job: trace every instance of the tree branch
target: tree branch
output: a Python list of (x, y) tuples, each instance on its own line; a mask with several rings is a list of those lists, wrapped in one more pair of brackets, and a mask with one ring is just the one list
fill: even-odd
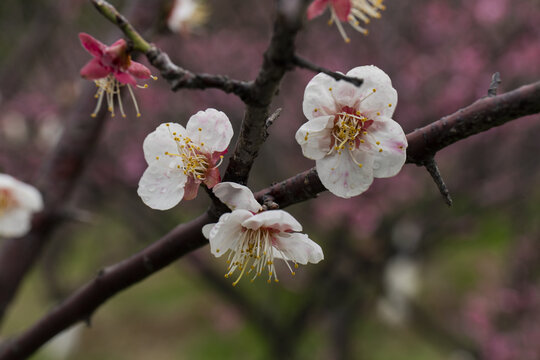
[(312, 63), (305, 59), (297, 55), (295, 55), (293, 59), (293, 63), (298, 67), (302, 68), (307, 69), (316, 73), (324, 73), (330, 76), (336, 80), (343, 80), (351, 83), (356, 86), (360, 86), (363, 84), (363, 80), (355, 77), (350, 77), (345, 75), (341, 73), (331, 71), (325, 68)]
[(88, 322), (95, 310), (102, 304), (117, 293), (138, 282), (171, 263), (182, 256), (206, 244), (207, 240), (202, 236), (201, 227), (205, 224), (215, 220), (206, 213), (188, 223), (178, 226), (162, 238), (142, 251), (123, 261), (99, 272), (95, 279), (82, 287), (18, 338), (8, 342), (0, 348), (0, 360), (13, 360), (26, 358), (54, 336), (70, 326), (80, 321)]
[(159, 70), (161, 74), (169, 83), (173, 91), (177, 91), (184, 88), (189, 89), (201, 89), (214, 88), (219, 89), (227, 93), (233, 93), (240, 97), (245, 103), (251, 101), (250, 92), (251, 83), (242, 81), (234, 80), (222, 75), (201, 74), (197, 74), (182, 68), (173, 63), (167, 54), (152, 44), (143, 39), (142, 37), (122, 14), (113, 6), (106, 1), (102, 0), (91, 0), (94, 5), (100, 13), (104, 15), (107, 19), (120, 28), (131, 42), (134, 50), (145, 53), (150, 63)]
[(287, 71), (291, 69), (295, 48), (294, 42), (297, 34), (301, 27), (307, 5), (307, 1), (280, 0), (277, 4), (277, 13), (272, 37), (269, 46), (264, 55), (264, 62), (254, 83), (251, 90), (252, 98), (258, 101), (249, 103), (242, 123), (241, 131), (232, 156), (224, 175), (224, 181), (230, 181), (245, 184), (254, 161), (265, 138), (266, 122), (269, 116), (269, 107), (279, 88), (280, 82)]

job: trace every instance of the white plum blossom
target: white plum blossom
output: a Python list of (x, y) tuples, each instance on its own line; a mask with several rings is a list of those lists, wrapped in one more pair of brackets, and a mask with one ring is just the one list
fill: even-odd
[(9, 237), (19, 237), (24, 235), (30, 230), (31, 220), (33, 213), (41, 211), (43, 207), (43, 201), (40, 192), (32, 186), (24, 183), (6, 174), (0, 174), (0, 236)]
[(293, 216), (282, 210), (264, 210), (247, 187), (235, 183), (225, 182), (216, 185), (213, 189), (214, 194), (233, 211), (222, 215), (217, 224), (209, 224), (203, 227), (203, 234), (209, 240), (212, 254), (217, 257), (227, 254), (228, 271), (225, 275), (226, 279), (238, 270), (239, 274), (233, 283), (234, 287), (244, 275), (251, 274), (251, 282), (266, 270), (268, 274), (268, 284), (273, 280), (278, 283), (274, 262), (274, 258), (283, 259), (293, 276), (295, 272), (288, 261), (293, 263), (295, 269), (300, 264), (317, 263), (324, 259), (321, 247), (310, 239), (306, 234), (300, 233), (302, 226)]
[(397, 92), (392, 86), (391, 81), (387, 74), (374, 65), (357, 67), (348, 72), (347, 76), (363, 79), (363, 84), (359, 88), (345, 81), (337, 81), (323, 73), (318, 74), (308, 84), (304, 92), (303, 111), (308, 120), (296, 133), (296, 140), (301, 145), (304, 156), (316, 161), (316, 168), (322, 184), (331, 192), (339, 197), (348, 198), (361, 194), (369, 188), (374, 178), (383, 178), (395, 176), (405, 163), (407, 142), (405, 134), (399, 124), (391, 119), (397, 103)]
[(193, 30), (205, 23), (208, 17), (208, 7), (203, 0), (175, 0), (171, 10), (167, 19), (167, 27), (173, 32), (187, 34), (193, 32)]
[(186, 128), (176, 123), (165, 123), (158, 126), (155, 131), (149, 134), (143, 144), (144, 155), (148, 165), (139, 182), (138, 193), (145, 204), (154, 209), (167, 210), (178, 204), (183, 199), (190, 200), (196, 197), (201, 181), (209, 188), (220, 182), (220, 174), (217, 168), (221, 163), (228, 146), (233, 135), (233, 130), (229, 119), (223, 112), (210, 108), (204, 111), (200, 111), (189, 119)]

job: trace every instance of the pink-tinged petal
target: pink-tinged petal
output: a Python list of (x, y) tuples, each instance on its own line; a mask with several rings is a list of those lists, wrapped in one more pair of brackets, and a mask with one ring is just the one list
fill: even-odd
[(329, 0), (314, 0), (309, 6), (307, 10), (307, 16), (308, 20), (310, 20), (322, 14), (326, 8)]
[[(143, 150), (146, 162), (150, 164), (162, 157), (165, 156), (165, 152), (172, 154), (178, 154), (178, 149), (177, 144), (174, 140), (174, 136), (180, 135), (184, 136), (186, 133), (185, 129), (181, 125), (174, 123), (165, 123), (160, 125), (151, 133), (146, 137), (143, 143)], [(176, 135), (172, 134), (176, 133)]]
[[(372, 145), (376, 147), (376, 150), (373, 154), (373, 171), (374, 177), (383, 178), (395, 176), (402, 168), (406, 160), (406, 153), (407, 141), (403, 130), (399, 124), (391, 119), (384, 121), (377, 121), (369, 128)], [(381, 144), (373, 144), (373, 141), (377, 141)], [(382, 148), (382, 152), (378, 151)]]
[(303, 265), (310, 263), (316, 264), (325, 258), (321, 247), (310, 239), (306, 234), (296, 233), (279, 233), (273, 239), (273, 243), (274, 247), (273, 252), (275, 258), (280, 258), (287, 261), (294, 261)]
[(131, 74), (124, 72), (116, 72), (114, 75), (115, 77), (120, 83), (125, 84), (129, 84), (135, 86), (137, 85), (136, 80)]
[(106, 45), (102, 43), (88, 34), (84, 33), (79, 33), (79, 38), (82, 45), (89, 53), (95, 57), (101, 57), (106, 49)]
[(210, 189), (214, 187), (216, 185), (221, 181), (220, 173), (218, 168), (209, 168), (206, 174), (206, 178), (204, 181), (205, 185)]
[(290, 214), (282, 210), (269, 210), (257, 214), (244, 221), (241, 226), (249, 229), (256, 230), (262, 228), (267, 228), (281, 232), (299, 231), (303, 230), (301, 224)]
[(94, 58), (87, 63), (80, 71), (80, 75), (85, 79), (94, 80), (100, 79), (106, 77), (112, 71), (106, 67), (102, 65), (98, 58)]
[(0, 216), (0, 237), (19, 237), (24, 235), (30, 230), (31, 224), (32, 213), (26, 209), (20, 208), (16, 208), (11, 210), (10, 210)]
[(310, 159), (317, 160), (325, 157), (330, 149), (332, 137), (331, 132), (333, 128), (335, 116), (332, 115), (328, 116), (323, 116), (310, 120), (299, 128), (295, 136), (296, 141), (300, 144), (304, 156)]
[(142, 79), (146, 79), (150, 78), (151, 74), (150, 70), (144, 65), (135, 61), (131, 61), (130, 65), (127, 70), (129, 73), (137, 78)]
[(186, 127), (188, 133), (191, 139), (201, 145), (205, 152), (211, 154), (215, 152), (220, 152), (226, 150), (233, 135), (233, 131), (232, 126), (227, 116), (222, 112), (212, 108), (209, 108), (204, 111), (200, 111), (190, 117)]
[(348, 20), (349, 15), (351, 11), (351, 0), (332, 0), (334, 10), (339, 20), (343, 22), (347, 22)]
[(197, 196), (200, 185), (200, 181), (198, 181), (194, 180), (194, 178), (190, 176), (187, 181), (185, 185), (184, 190), (185, 191), (183, 199), (186, 200), (193, 200)]
[(217, 223), (210, 223), (212, 224), (207, 224), (202, 227), (202, 231), (203, 235), (206, 239), (209, 239), (210, 235), (210, 234), (212, 230), (216, 224)]
[(236, 183), (228, 182), (221, 182), (213, 187), (214, 194), (226, 205), (232, 210), (239, 209), (247, 210), (253, 213), (259, 212), (262, 208), (260, 204), (255, 199), (250, 189), (245, 186)]
[(241, 223), (253, 215), (249, 211), (240, 209), (227, 214), (222, 215), (219, 220), (209, 232), (209, 239), (211, 252), (214, 256), (219, 257), (224, 254), (230, 249), (236, 249), (244, 230), (242, 227)]
[(338, 107), (330, 89), (335, 88), (338, 82), (326, 74), (320, 73), (311, 80), (306, 87), (303, 100), (303, 110), (304, 114), (308, 120), (321, 116), (333, 115), (339, 111)]
[(349, 198), (360, 194), (368, 189), (373, 180), (373, 158), (371, 153), (363, 151), (355, 151), (355, 161), (363, 165), (359, 167), (353, 160), (348, 150), (343, 150), (340, 155), (337, 151), (322, 159), (316, 161), (316, 166), (318, 175), (323, 185), (332, 193), (337, 196), (344, 198)]
[[(397, 103), (397, 92), (392, 86), (390, 77), (383, 71), (377, 67), (372, 65), (357, 67), (349, 71), (347, 75), (363, 79), (364, 81), (358, 92), (358, 98), (359, 102), (351, 106), (361, 111), (365, 116), (374, 115), (378, 112), (383, 116), (391, 118), (396, 107)], [(374, 88), (376, 91), (372, 92)]]
[(162, 210), (166, 210), (171, 208), (178, 204), (182, 199), (184, 195), (184, 188), (187, 178), (182, 169), (177, 167), (181, 164), (168, 158), (160, 158), (160, 160), (154, 161), (146, 170), (140, 180), (137, 192), (146, 205), (153, 209)]
[(215, 152), (213, 152), (210, 157), (210, 160), (213, 165), (217, 164), (221, 159), (221, 157), (225, 155), (227, 152), (227, 150), (223, 150), (225, 151)]

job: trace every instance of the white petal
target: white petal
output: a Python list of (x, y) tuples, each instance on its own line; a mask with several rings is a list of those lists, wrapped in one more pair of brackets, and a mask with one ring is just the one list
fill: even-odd
[[(383, 116), (391, 118), (397, 104), (397, 92), (392, 86), (391, 80), (387, 74), (376, 66), (370, 65), (357, 67), (349, 71), (346, 75), (357, 77), (363, 79), (364, 81), (356, 96), (358, 101), (353, 107), (369, 117), (369, 115), (373, 115), (378, 112)], [(372, 92), (374, 88), (376, 91)]]
[(177, 167), (181, 162), (176, 159), (171, 159), (168, 157), (164, 157), (150, 164), (139, 181), (138, 194), (146, 205), (154, 209), (161, 210), (166, 210), (172, 208), (180, 202), (184, 195), (184, 188), (187, 178), (182, 169)]
[(244, 221), (253, 215), (249, 211), (240, 209), (227, 214), (222, 215), (219, 220), (211, 230), (209, 234), (209, 240), (212, 254), (217, 257), (219, 257), (231, 249), (235, 250), (241, 237), (243, 232), (242, 223)]
[(11, 176), (6, 174), (0, 174), (0, 188), (13, 188), (14, 184), (19, 181), (17, 180)]
[(310, 120), (299, 128), (295, 136), (296, 141), (301, 145), (303, 154), (306, 157), (310, 159), (317, 160), (326, 156), (330, 148), (332, 137), (331, 132), (334, 125), (334, 115), (323, 116)]
[[(391, 119), (386, 119), (386, 121), (375, 121), (369, 128), (371, 142), (376, 141), (381, 143), (378, 145), (372, 143), (377, 149), (374, 153), (373, 173), (375, 178), (383, 178), (395, 176), (402, 168), (406, 160), (406, 153), (407, 141), (403, 130), (399, 124)], [(383, 149), (380, 153), (378, 149)]]
[(193, 141), (199, 144), (206, 149), (209, 153), (218, 152), (222, 152), (227, 149), (233, 134), (232, 126), (226, 114), (213, 108), (206, 109), (208, 110), (198, 112), (189, 119), (186, 127), (188, 134)]
[(167, 152), (175, 154), (178, 153), (178, 149), (177, 144), (174, 140), (175, 134), (185, 136), (186, 131), (183, 126), (175, 123), (165, 123), (158, 126), (155, 131), (149, 134), (145, 139), (143, 145), (143, 149), (146, 162), (150, 164), (163, 156)]
[(305, 266), (308, 262), (315, 264), (324, 259), (324, 255), (320, 246), (309, 238), (306, 234), (298, 233), (280, 233), (273, 238), (274, 253), (273, 253), (275, 258), (280, 258), (287, 261), (294, 261)]
[(331, 91), (329, 90), (336, 87), (337, 81), (331, 77), (323, 73), (320, 73), (313, 78), (307, 85), (304, 93), (303, 104), (303, 111), (305, 116), (310, 120), (320, 116), (328, 115), (332, 115), (338, 112), (339, 110)]
[(19, 237), (24, 235), (30, 230), (31, 220), (31, 212), (27, 210), (19, 208), (15, 208), (3, 214), (0, 218), (0, 236), (9, 237)]
[(322, 159), (316, 161), (316, 166), (318, 175), (323, 185), (332, 193), (337, 196), (345, 198), (349, 198), (360, 194), (369, 188), (373, 180), (373, 172), (372, 168), (373, 162), (373, 157), (369, 152), (354, 151), (355, 161), (363, 165), (360, 167), (354, 163), (349, 152), (350, 151), (342, 151), (341, 156), (336, 152)]
[(232, 210), (239, 209), (244, 209), (256, 213), (262, 209), (261, 205), (255, 199), (250, 189), (245, 186), (236, 183), (228, 182), (223, 182), (214, 186), (212, 189), (215, 195), (226, 205)]
[(207, 239), (209, 239), (210, 235), (210, 234), (212, 230), (216, 224), (215, 223), (211, 223), (203, 226), (202, 229), (203, 236)]
[(26, 209), (28, 209), (34, 212), (41, 211), (43, 208), (43, 200), (41, 194), (37, 189), (30, 185), (17, 181), (16, 187), (14, 189), (13, 194), (19, 205), (20, 206)]
[(282, 210), (270, 210), (262, 212), (251, 217), (242, 223), (243, 227), (254, 230), (258, 229), (262, 227), (280, 231), (280, 232), (287, 231), (301, 231), (302, 227), (300, 223), (290, 214)]

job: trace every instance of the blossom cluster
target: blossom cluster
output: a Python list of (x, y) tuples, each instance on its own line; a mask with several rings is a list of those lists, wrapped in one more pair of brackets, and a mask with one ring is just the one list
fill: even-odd
[[(148, 166), (140, 178), (137, 193), (146, 205), (157, 210), (169, 210), (181, 201), (195, 199), (201, 184), (212, 190), (216, 197), (229, 207), (232, 212), (221, 215), (217, 223), (204, 226), (203, 234), (209, 241), (212, 254), (218, 257), (226, 254), (228, 267), (225, 277), (235, 276), (234, 286), (246, 275), (253, 280), (267, 272), (269, 282), (278, 281), (274, 259), (282, 259), (293, 276), (299, 264), (317, 263), (324, 258), (321, 247), (303, 233), (301, 224), (291, 215), (283, 210), (267, 209), (260, 204), (246, 186), (229, 182), (221, 182), (219, 168), (233, 135), (233, 128), (226, 114), (210, 107), (190, 117), (185, 126), (172, 122), (161, 124), (145, 138), (143, 145), (144, 156)], [(397, 94), (388, 76), (380, 69), (372, 65), (356, 67), (348, 72), (347, 76), (363, 79), (362, 86), (356, 86), (346, 81), (339, 81), (323, 73), (317, 75), (308, 83), (304, 93), (303, 112), (308, 121), (299, 128), (295, 136), (305, 157), (316, 161), (316, 169), (321, 182), (331, 193), (343, 198), (355, 197), (367, 190), (375, 178), (391, 177), (397, 174), (405, 162), (407, 142), (404, 132), (392, 118), (397, 102)], [(110, 111), (114, 116), (114, 103), (116, 98), (121, 114), (125, 117), (119, 89), (126, 85), (131, 94), (137, 78), (144, 79), (151, 77), (150, 71), (143, 65), (131, 60), (125, 40), (119, 40), (108, 47), (87, 34), (80, 34), (81, 44), (95, 57), (80, 70), (83, 77), (94, 80), (98, 88), (96, 114), (105, 96)], [(362, 32), (357, 20), (369, 21), (366, 15), (378, 18), (382, 0), (315, 0), (308, 9), (308, 18), (320, 15), (328, 5), (342, 35), (347, 39), (339, 21), (349, 21), (354, 28)], [(184, 13), (195, 9), (195, 2), (177, 2), (170, 20), (178, 21)]]

